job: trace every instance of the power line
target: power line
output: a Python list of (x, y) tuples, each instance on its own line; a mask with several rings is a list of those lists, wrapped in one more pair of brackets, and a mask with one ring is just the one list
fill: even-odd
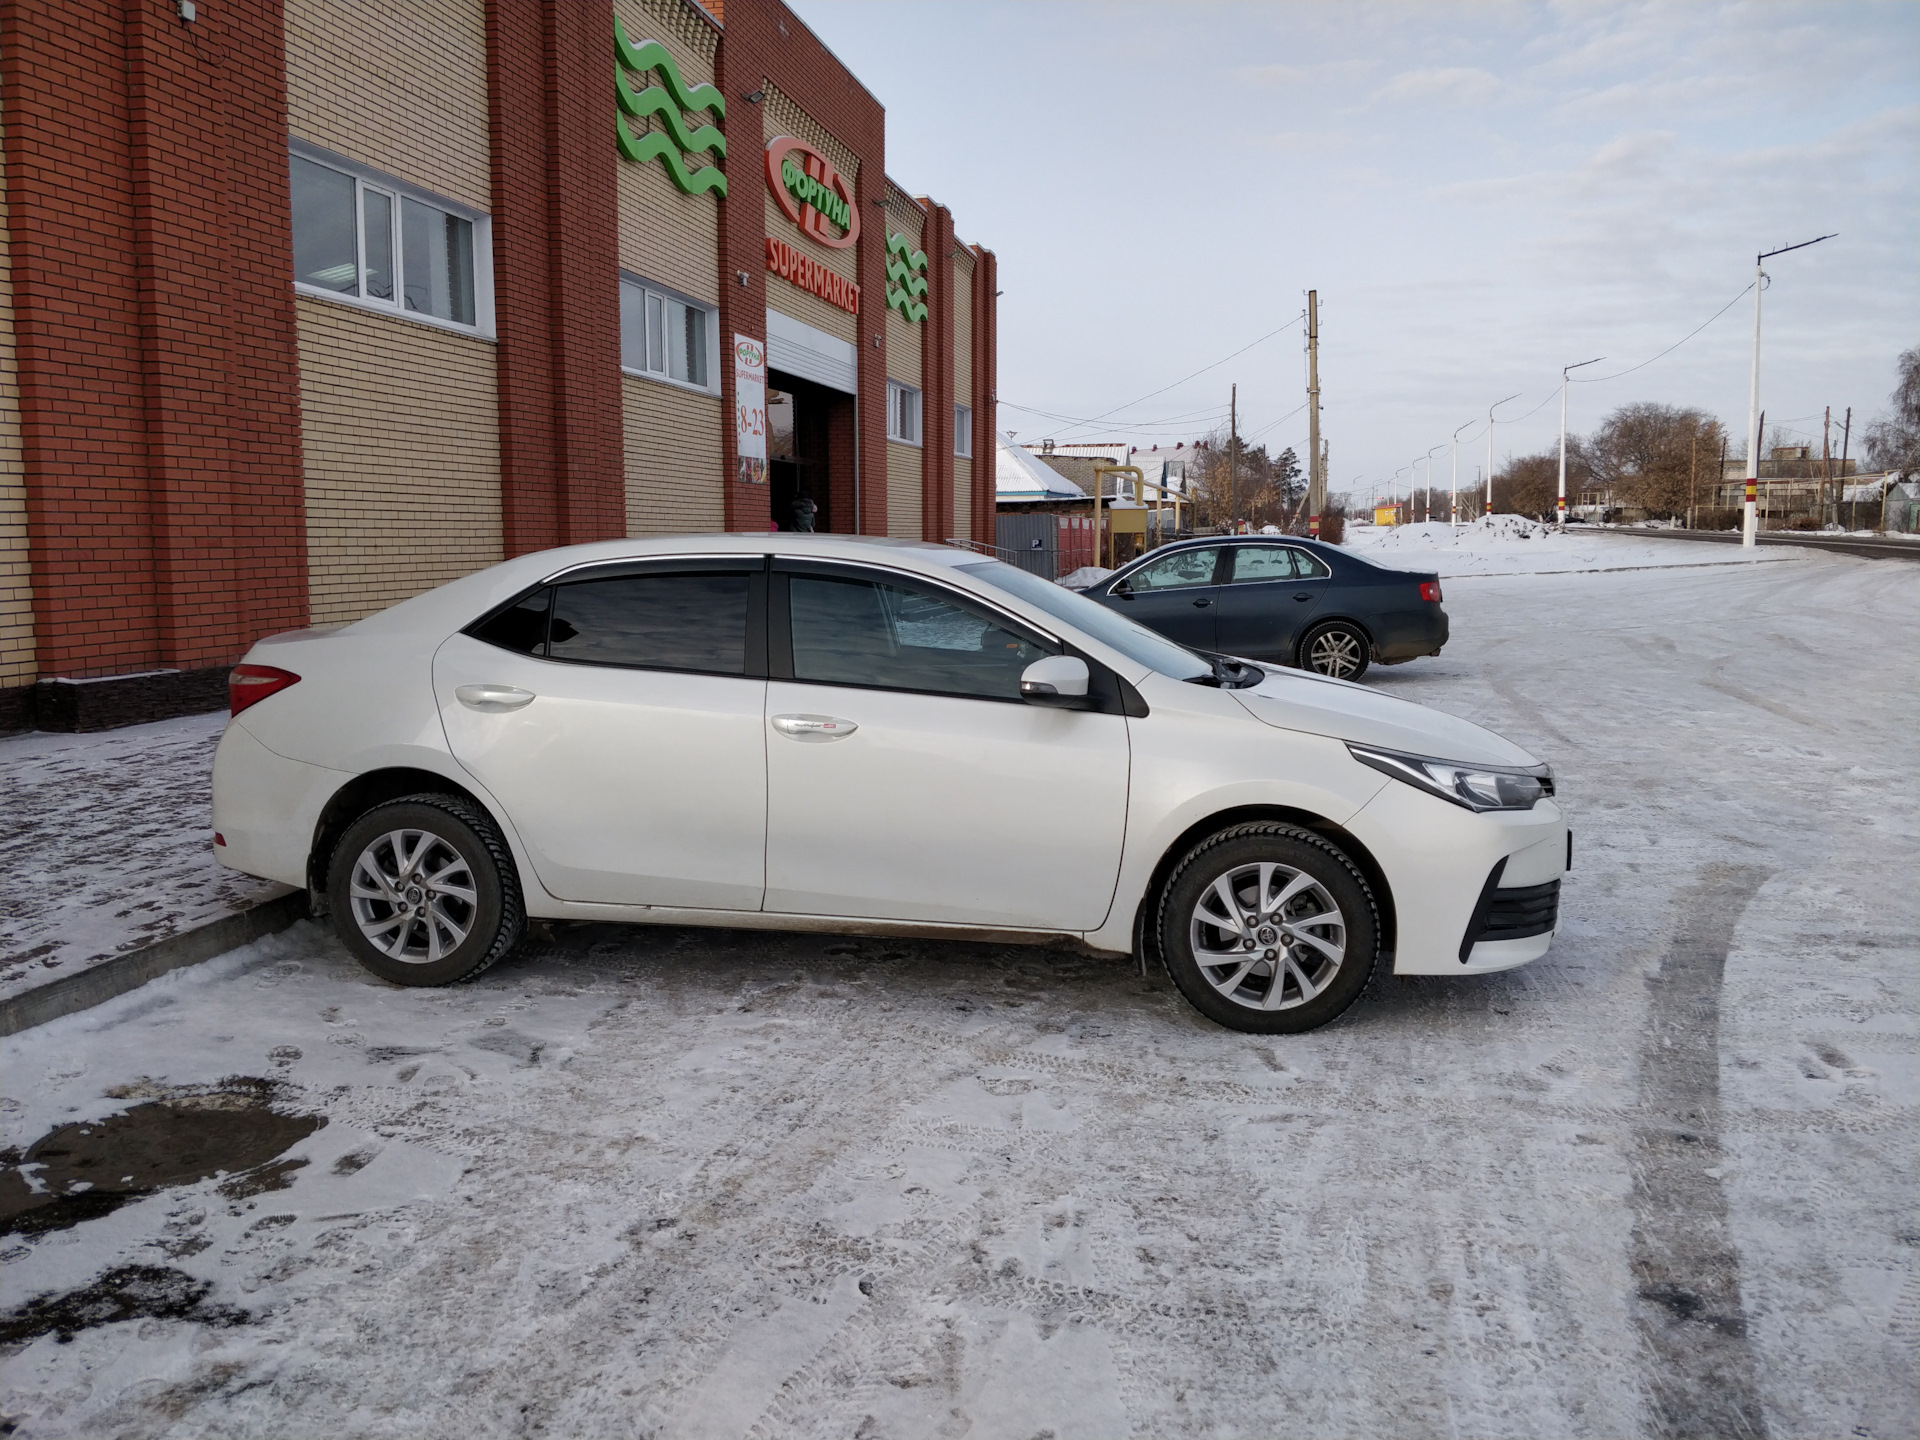
[(1129, 401), (1087, 421), (1081, 422), (1077, 428), (1103, 423), (1126, 409), (1174, 389), (1228, 362), (1300, 323), (1305, 317), (1304, 309), (1299, 315), (1237, 350), (1167, 385)]
[(1571, 383), (1600, 383), (1632, 373), (1651, 364), (1676, 350), (1703, 331), (1754, 288), (1752, 281), (1711, 317), (1674, 344), (1648, 360), (1624, 370), (1609, 375), (1577, 379)]

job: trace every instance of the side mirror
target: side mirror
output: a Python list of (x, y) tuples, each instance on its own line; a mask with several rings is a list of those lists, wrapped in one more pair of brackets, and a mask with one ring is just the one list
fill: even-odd
[(1086, 662), (1075, 656), (1061, 655), (1047, 657), (1033, 663), (1024, 670), (1020, 683), (1021, 696), (1027, 703), (1060, 708), (1078, 708), (1084, 705), (1088, 694), (1090, 675)]
[(1119, 598), (1131, 600), (1133, 597), (1133, 591), (1131, 585), (1125, 578), (1113, 584), (1108, 593)]

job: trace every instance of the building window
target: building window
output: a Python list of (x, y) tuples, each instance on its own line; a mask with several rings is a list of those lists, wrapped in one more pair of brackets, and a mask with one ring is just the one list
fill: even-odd
[(972, 411), (970, 407), (957, 405), (954, 408), (954, 454), (959, 457), (972, 457)]
[(715, 389), (711, 357), (717, 350), (717, 310), (638, 278), (622, 274), (620, 285), (621, 363), (625, 371), (667, 380), (711, 393)]
[(887, 397), (887, 433), (890, 440), (917, 445), (921, 443), (921, 410), (922, 396), (919, 390), (888, 380)]
[(409, 193), (398, 184), (333, 159), (297, 153), (289, 157), (295, 281), (297, 289), (400, 312), (465, 330), (482, 330), (491, 301), (481, 277), (485, 261), (486, 219), (434, 197)]

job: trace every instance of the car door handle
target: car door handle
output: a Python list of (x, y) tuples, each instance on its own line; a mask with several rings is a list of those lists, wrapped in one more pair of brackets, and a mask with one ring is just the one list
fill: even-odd
[(1209, 598), (1197, 598), (1192, 603), (1195, 608), (1204, 608), (1210, 606), (1212, 602)]
[(470, 684), (457, 687), (455, 693), (458, 700), (469, 708), (479, 711), (496, 713), (518, 710), (536, 698), (535, 693), (518, 687), (498, 684)]
[(843, 718), (812, 714), (787, 714), (772, 717), (772, 726), (787, 737), (806, 742), (826, 742), (843, 738), (858, 729), (857, 723)]
[(1292, 597), (1298, 602), (1305, 602), (1311, 600), (1313, 597), (1311, 592), (1299, 592)]

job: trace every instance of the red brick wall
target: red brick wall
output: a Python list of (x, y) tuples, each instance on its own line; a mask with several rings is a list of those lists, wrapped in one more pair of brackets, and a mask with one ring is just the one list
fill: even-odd
[(973, 538), (989, 544), (995, 543), (997, 444), (997, 259), (992, 251), (977, 248), (973, 288), (972, 374), (974, 423), (975, 484), (973, 490)]
[[(885, 351), (885, 224), (878, 202), (884, 191), (884, 110), (792, 13), (776, 0), (733, 0), (725, 6), (725, 28), (718, 54), (718, 82), (728, 105), (728, 198), (720, 203), (720, 290), (728, 529), (750, 531), (768, 528), (769, 487), (736, 484), (732, 339), (735, 332), (766, 340), (765, 234), (762, 119), (757, 107), (742, 99), (770, 78), (801, 107), (861, 159), (855, 187), (863, 221), (855, 249), (857, 280), (862, 289), (859, 334), (858, 424), (860, 533), (886, 533)], [(832, 518), (836, 530), (853, 531), (851, 493), (844, 508), (836, 482)], [(832, 469), (839, 473), (840, 427), (834, 427)], [(812, 243), (799, 237), (792, 242), (804, 251)]]
[(43, 678), (228, 664), (259, 635), (305, 623), (305, 556), (288, 219), (283, 24), (277, 3), (205, 7), (190, 27), (167, 0), (6, 0), (0, 18), (7, 40), (0, 76), (8, 95), (6, 145), (38, 662)]
[(487, 18), (493, 181), (494, 291), (498, 348), (504, 539), (508, 555), (625, 534), (618, 312), (618, 233), (613, 129), (611, 0), (489, 0)]
[(954, 231), (952, 212), (923, 196), (919, 198), (929, 211), (921, 246), (928, 258), (929, 314), (921, 324), (923, 381), (925, 397), (922, 538), (937, 543), (953, 535), (954, 467), (953, 406), (955, 402), (953, 249)]

